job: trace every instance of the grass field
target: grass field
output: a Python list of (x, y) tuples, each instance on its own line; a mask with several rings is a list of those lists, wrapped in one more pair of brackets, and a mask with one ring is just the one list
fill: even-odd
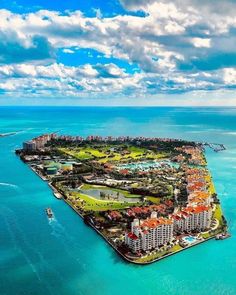
[(103, 153), (96, 149), (90, 148), (84, 147), (86, 148), (76, 148), (72, 149), (68, 148), (59, 148), (59, 151), (65, 153), (74, 157), (81, 160), (87, 160), (95, 158), (93, 157), (98, 158), (104, 157), (107, 155)]
[(61, 152), (67, 154), (79, 160), (87, 160), (96, 159), (101, 163), (112, 162), (134, 160), (146, 159), (150, 160), (151, 159), (156, 159), (165, 158), (169, 155), (165, 153), (156, 152), (143, 148), (141, 148), (134, 146), (123, 147), (123, 149), (117, 149), (121, 146), (108, 146), (104, 145), (98, 148), (88, 147), (90, 146), (71, 148), (57, 148)]
[(79, 193), (77, 193), (73, 192), (75, 193), (70, 193), (69, 198), (68, 198), (72, 205), (77, 206), (81, 208), (86, 211), (101, 211), (114, 210), (128, 208), (128, 207), (140, 205), (140, 203), (135, 203), (123, 202), (107, 200), (101, 200), (97, 199), (85, 194)]
[(216, 204), (216, 208), (214, 212), (213, 213), (213, 218), (218, 220), (219, 222), (219, 226), (213, 231), (208, 232), (204, 233), (201, 233), (201, 236), (204, 238), (208, 238), (215, 235), (216, 234), (222, 232), (223, 224), (224, 226), (223, 221), (223, 217), (222, 219), (223, 215), (222, 210), (220, 204)]
[(161, 257), (167, 254), (170, 254), (178, 251), (182, 249), (184, 249), (179, 245), (174, 245), (173, 247), (168, 250), (163, 250), (165, 251), (155, 253), (151, 253), (151, 254), (144, 257), (139, 258), (136, 260), (134, 261), (139, 262), (147, 262), (152, 261)]
[(161, 198), (149, 196), (145, 198), (149, 201), (150, 201), (155, 204), (160, 204), (160, 202)]
[(213, 217), (214, 218), (218, 220), (221, 227), (223, 225), (223, 221), (222, 217), (223, 215), (222, 210), (220, 204), (216, 204), (216, 208), (214, 212)]

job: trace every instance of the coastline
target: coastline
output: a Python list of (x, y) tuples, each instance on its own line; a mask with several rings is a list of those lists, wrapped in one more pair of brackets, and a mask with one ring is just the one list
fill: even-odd
[[(142, 262), (136, 261), (131, 259), (126, 256), (115, 247), (98, 229), (90, 223), (88, 226), (92, 227), (115, 251), (118, 254), (122, 257), (122, 259), (129, 263), (132, 263), (138, 265), (148, 265), (161, 260), (168, 257), (195, 246), (208, 241), (216, 237), (219, 233), (215, 234), (210, 237), (200, 241), (196, 242), (185, 247), (181, 249), (179, 249), (171, 253), (164, 254), (163, 256), (157, 258), (150, 261)], [(58, 191), (50, 182), (39, 173), (31, 166), (26, 163), (24, 163), (28, 166), (33, 170), (36, 175), (40, 177), (43, 181), (47, 181), (47, 182), (48, 186), (52, 189), (53, 193), (54, 196), (58, 199), (63, 199), (64, 202), (75, 212), (80, 216), (82, 220), (84, 220), (84, 216), (74, 207), (70, 204), (70, 202), (65, 199), (63, 194), (59, 192)], [(60, 198), (55, 195), (58, 194), (62, 196)]]
[[(33, 295), (41, 295), (48, 292), (48, 283), (52, 293), (60, 295), (75, 295), (79, 291), (87, 295), (118, 295), (122, 293), (130, 295), (181, 295), (197, 295), (210, 295), (209, 289), (216, 295), (222, 295), (222, 292), (236, 294), (235, 268), (236, 216), (236, 207), (234, 169), (236, 162), (236, 153), (235, 134), (224, 134), (235, 131), (236, 122), (236, 109), (203, 110), (196, 108), (191, 113), (187, 110), (159, 111), (152, 109), (148, 112), (134, 109), (117, 111), (99, 110), (56, 110), (52, 109), (31, 111), (30, 109), (14, 110), (2, 110), (2, 133), (9, 131), (3, 126), (8, 126), (16, 130), (24, 129), (22, 133), (0, 139), (2, 160), (1, 178), (2, 182), (17, 185), (15, 187), (0, 185), (2, 200), (2, 216), (15, 236), (16, 243), (12, 243), (5, 221), (1, 223), (3, 233), (1, 246), (2, 252), (1, 294), (16, 295), (22, 290)], [(46, 184), (37, 176), (15, 154), (14, 150), (22, 147), (22, 142), (46, 130), (60, 130), (60, 132), (86, 135), (92, 133), (110, 134), (128, 133), (126, 134), (168, 135), (174, 137), (225, 143), (228, 150), (216, 153), (206, 147), (205, 153), (208, 164), (207, 168), (211, 173), (223, 213), (228, 223), (231, 238), (221, 241), (213, 239), (186, 252), (180, 252), (173, 256), (147, 265), (136, 265), (125, 260), (100, 236), (84, 224), (83, 220), (62, 201), (58, 201)], [(55, 219), (50, 221), (44, 212), (50, 206), (54, 213)], [(38, 252), (43, 255), (44, 261), (39, 257)], [(25, 260), (25, 254), (32, 263)], [(166, 118), (171, 115), (171, 123)], [(11, 125), (7, 125), (10, 118), (12, 120)], [(38, 281), (37, 272), (42, 280)]]

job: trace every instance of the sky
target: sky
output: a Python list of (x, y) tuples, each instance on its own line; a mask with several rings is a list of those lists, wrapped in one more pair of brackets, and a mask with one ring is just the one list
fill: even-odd
[(117, 105), (150, 106), (155, 105), (194, 106), (203, 105), (216, 106), (220, 105), (227, 106), (236, 105), (236, 0), (172, 0), (66, 0), (0, 0), (0, 105)]

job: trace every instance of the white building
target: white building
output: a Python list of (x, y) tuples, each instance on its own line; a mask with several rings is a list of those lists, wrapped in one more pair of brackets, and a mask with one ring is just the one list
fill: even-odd
[(180, 231), (180, 232), (197, 230), (200, 231), (208, 229), (210, 226), (212, 218), (212, 210), (210, 206), (205, 206), (201, 206), (191, 207), (187, 207), (181, 211), (176, 214), (173, 214), (172, 217), (174, 221), (174, 230), (176, 231)]
[(134, 253), (141, 250), (145, 251), (159, 248), (160, 246), (172, 241), (173, 237), (173, 220), (165, 218), (156, 218), (156, 213), (152, 213), (151, 218), (141, 221), (135, 218), (131, 225), (131, 231), (125, 235), (125, 242)]

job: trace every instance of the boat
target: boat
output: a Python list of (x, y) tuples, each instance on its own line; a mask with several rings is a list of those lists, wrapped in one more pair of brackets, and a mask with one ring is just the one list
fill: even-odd
[(50, 218), (53, 218), (53, 213), (51, 208), (46, 208), (45, 210), (48, 217), (48, 218), (52, 219)]
[(53, 193), (56, 198), (58, 199), (62, 199), (62, 195), (59, 193), (54, 191), (54, 193)]
[(216, 235), (215, 239), (218, 240), (223, 240), (227, 238), (231, 237), (231, 234), (227, 232), (226, 232)]

